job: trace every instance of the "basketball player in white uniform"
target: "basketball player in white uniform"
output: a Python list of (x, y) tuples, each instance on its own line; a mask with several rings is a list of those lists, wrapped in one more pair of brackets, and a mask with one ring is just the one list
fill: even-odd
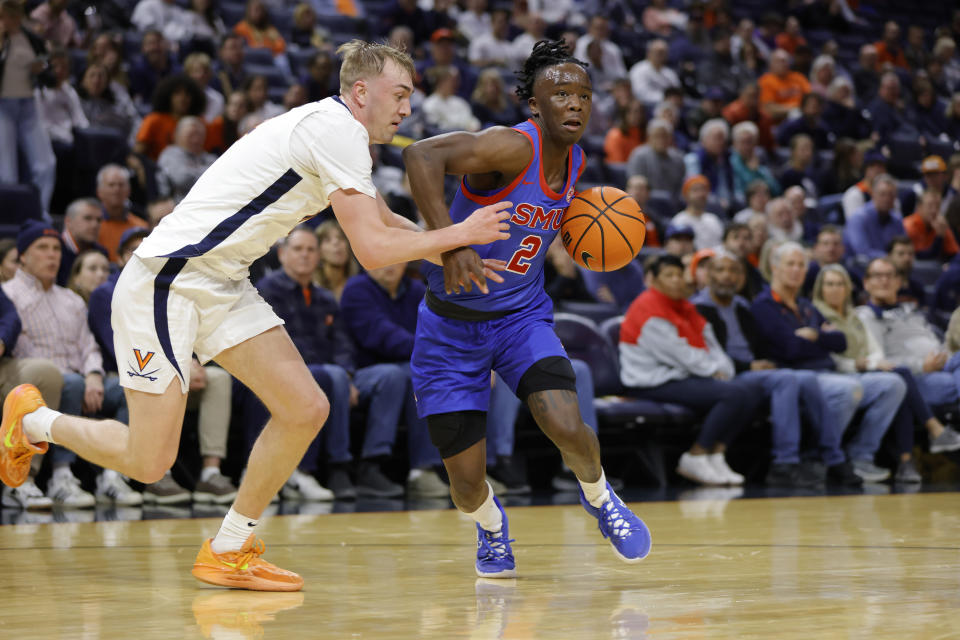
[[(415, 67), (408, 55), (388, 46), (355, 40), (342, 47), (341, 95), (306, 105), (267, 121), (231, 146), (202, 176), (179, 206), (144, 240), (119, 279), (114, 296), (112, 321), (118, 363), (130, 413), (130, 426), (109, 420), (96, 421), (62, 414), (45, 407), (37, 389), (25, 384), (8, 394), (0, 427), (0, 479), (14, 487), (27, 477), (31, 455), (45, 451), (50, 441), (67, 447), (88, 460), (148, 484), (159, 480), (176, 459), (188, 388), (191, 355), (215, 361), (255, 392), (273, 415), (253, 447), (239, 492), (216, 537), (203, 542), (192, 575), (211, 584), (256, 590), (291, 591), (301, 589), (303, 578), (259, 558), (265, 546), (253, 535), (262, 512), (293, 471), (328, 416), (329, 405), (271, 307), (262, 300), (248, 278), (248, 266), (300, 222), (331, 204), (359, 260), (367, 269), (439, 255), (454, 248), (508, 238), (505, 203), (484, 207), (460, 224), (427, 233), (390, 211), (372, 184), (369, 144), (390, 142), (401, 120), (409, 114)], [(484, 275), (497, 281), (499, 264), (490, 263)]]

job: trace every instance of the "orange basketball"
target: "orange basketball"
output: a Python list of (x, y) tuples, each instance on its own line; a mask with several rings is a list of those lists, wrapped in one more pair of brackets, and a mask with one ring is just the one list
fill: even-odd
[(578, 264), (593, 271), (612, 271), (627, 265), (637, 254), (643, 245), (646, 229), (645, 215), (636, 201), (622, 190), (608, 186), (599, 186), (577, 193), (566, 210), (561, 220), (560, 235), (565, 249)]

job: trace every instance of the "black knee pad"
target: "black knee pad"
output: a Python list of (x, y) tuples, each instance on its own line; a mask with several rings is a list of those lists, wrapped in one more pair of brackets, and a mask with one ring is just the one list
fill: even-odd
[(533, 364), (523, 375), (518, 384), (516, 394), (521, 401), (526, 402), (530, 393), (549, 390), (569, 390), (576, 393), (576, 377), (569, 359), (561, 356), (551, 356), (540, 360)]
[(428, 428), (432, 442), (437, 448), (444, 459), (451, 457), (466, 450), (484, 438), (486, 434), (486, 412), (469, 410), (431, 415), (427, 417)]

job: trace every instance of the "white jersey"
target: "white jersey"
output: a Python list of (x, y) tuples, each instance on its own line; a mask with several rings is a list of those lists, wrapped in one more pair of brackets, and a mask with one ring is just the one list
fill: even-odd
[(247, 278), (249, 264), (266, 253), (274, 243), (288, 234), (295, 226), (329, 206), (329, 195), (339, 189), (353, 189), (375, 198), (368, 132), (337, 96), (299, 107), (265, 122), (236, 142), (202, 175), (187, 195), (141, 244), (134, 253), (140, 257), (188, 258), (196, 268), (232, 280)]

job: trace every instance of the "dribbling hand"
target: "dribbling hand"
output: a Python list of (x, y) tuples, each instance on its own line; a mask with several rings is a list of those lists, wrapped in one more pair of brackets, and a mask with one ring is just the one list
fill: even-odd
[(447, 294), (459, 293), (461, 287), (467, 292), (472, 291), (473, 283), (485, 294), (490, 293), (486, 283), (486, 278), (499, 283), (504, 279), (495, 272), (505, 270), (506, 264), (503, 260), (487, 259), (480, 259), (478, 254), (472, 248), (463, 247), (441, 254), (444, 273), (444, 289)]
[(478, 209), (459, 224), (467, 236), (467, 244), (486, 244), (500, 240), (508, 239), (510, 226), (507, 220), (511, 214), (507, 209), (513, 206), (510, 201), (504, 201)]

